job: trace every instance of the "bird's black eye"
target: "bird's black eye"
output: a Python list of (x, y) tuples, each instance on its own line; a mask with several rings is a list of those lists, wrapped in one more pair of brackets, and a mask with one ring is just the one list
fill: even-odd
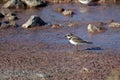
[(66, 36), (71, 36), (69, 34)]
[(73, 34), (68, 34), (65, 36), (71, 37), (72, 35)]

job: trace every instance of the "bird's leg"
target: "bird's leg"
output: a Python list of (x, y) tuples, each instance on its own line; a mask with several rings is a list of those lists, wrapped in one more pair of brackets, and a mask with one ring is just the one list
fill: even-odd
[(76, 44), (74, 48), (74, 53), (77, 53), (78, 47)]
[(78, 45), (76, 45), (76, 51), (78, 51)]

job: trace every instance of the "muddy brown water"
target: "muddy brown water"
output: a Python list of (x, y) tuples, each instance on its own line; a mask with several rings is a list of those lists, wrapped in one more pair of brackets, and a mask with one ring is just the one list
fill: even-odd
[[(86, 48), (98, 47), (102, 48), (104, 50), (117, 50), (119, 54), (120, 46), (120, 38), (119, 34), (120, 32), (120, 28), (111, 28), (106, 25), (105, 26), (107, 29), (107, 31), (101, 33), (91, 34), (87, 32), (87, 25), (90, 23), (94, 23), (103, 22), (108, 23), (109, 20), (114, 20), (118, 22), (120, 22), (120, 5), (106, 5), (90, 6), (86, 6), (78, 4), (56, 4), (54, 5), (50, 5), (44, 8), (35, 9), (31, 9), (21, 10), (23, 9), (17, 10), (12, 10), (16, 12), (19, 19), (17, 22), (18, 25), (19, 23), (19, 27), (16, 29), (12, 29), (10, 28), (6, 30), (0, 30), (0, 43), (8, 43), (11, 45), (17, 44), (18, 45), (27, 45), (27, 46), (39, 44), (48, 45), (45, 47), (40, 49), (51, 49), (53, 50), (57, 48), (61, 50), (72, 50), (70, 49), (74, 47), (73, 46), (69, 44), (68, 40), (64, 37), (66, 33), (70, 32), (81, 37), (83, 39), (88, 41), (92, 41), (93, 43), (92, 45), (88, 45), (82, 46)], [(31, 15), (38, 15), (46, 22), (53, 23), (51, 24), (58, 23), (59, 23), (65, 26), (60, 29), (53, 29), (50, 27), (45, 26), (39, 28), (39, 27), (28, 29), (22, 29), (21, 26), (24, 22), (26, 22)], [(75, 14), (74, 13), (73, 17), (68, 17), (61, 14), (55, 11), (55, 8), (57, 8), (60, 7), (67, 9), (71, 9), (73, 10)], [(66, 26), (71, 23), (76, 24), (78, 24), (71, 27)]]

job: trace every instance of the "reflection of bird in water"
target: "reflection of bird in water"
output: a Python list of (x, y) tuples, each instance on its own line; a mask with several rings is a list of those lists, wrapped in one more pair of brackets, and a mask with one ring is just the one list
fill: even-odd
[(92, 0), (79, 0), (80, 3), (85, 4), (89, 4)]
[(70, 33), (68, 34), (66, 34), (66, 36), (71, 44), (75, 45), (76, 47), (76, 51), (77, 49), (78, 44), (79, 45), (86, 44), (92, 44), (92, 42), (89, 42), (82, 39), (77, 36), (74, 35)]

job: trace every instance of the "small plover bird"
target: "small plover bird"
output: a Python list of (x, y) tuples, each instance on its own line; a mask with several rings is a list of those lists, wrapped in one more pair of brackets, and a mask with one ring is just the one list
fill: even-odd
[(76, 46), (76, 49), (78, 45), (87, 44), (92, 44), (92, 42), (89, 42), (82, 39), (77, 36), (74, 35), (70, 33), (68, 35), (67, 33), (65, 37), (67, 37), (70, 43)]
[(88, 4), (93, 1), (91, 0), (79, 0), (80, 3), (84, 4)]

